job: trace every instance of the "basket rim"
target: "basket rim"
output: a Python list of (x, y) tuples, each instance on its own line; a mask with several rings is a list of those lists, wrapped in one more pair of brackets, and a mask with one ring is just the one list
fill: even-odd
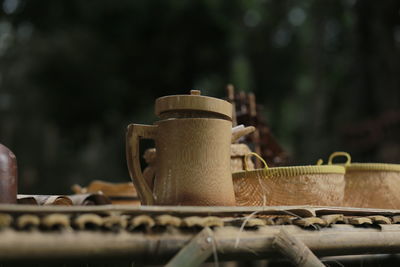
[(347, 165), (344, 165), (346, 169), (346, 172), (357, 171), (379, 171), (396, 172), (400, 172), (400, 164), (379, 163), (378, 163), (351, 163)]
[(297, 166), (275, 167), (264, 169), (246, 170), (238, 172), (233, 173), (232, 176), (234, 178), (239, 178), (246, 177), (249, 175), (254, 175), (258, 174), (263, 175), (267, 177), (289, 177), (302, 175), (321, 174), (345, 174), (345, 170), (346, 170), (344, 166), (336, 165), (310, 165), (306, 166)]

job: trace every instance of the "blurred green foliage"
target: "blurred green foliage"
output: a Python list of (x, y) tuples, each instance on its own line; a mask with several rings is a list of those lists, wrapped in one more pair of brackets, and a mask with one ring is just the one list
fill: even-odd
[[(347, 125), (377, 116), (386, 110), (399, 110), (400, 94), (400, 2), (395, 0), (380, 1), (332, 0), (266, 0), (232, 1), (212, 0), (196, 1), (180, 0), (147, 1), (69, 0), (2, 0), (0, 16), (0, 141), (14, 151), (18, 158), (20, 175), (20, 191), (26, 193), (68, 193), (72, 183), (85, 184), (94, 179), (103, 179), (111, 181), (128, 181), (124, 149), (125, 126), (131, 122), (151, 123), (157, 119), (153, 114), (154, 99), (160, 96), (187, 92), (191, 89), (201, 89), (204, 94), (220, 97), (225, 95), (224, 87), (228, 83), (234, 83), (237, 89), (255, 92), (276, 137), (292, 155), (294, 162), (312, 163), (319, 157), (325, 157), (333, 150), (349, 150), (341, 139), (342, 131)], [(352, 151), (361, 159), (380, 160), (377, 146), (360, 151)], [(389, 144), (399, 145), (398, 139), (394, 138)]]

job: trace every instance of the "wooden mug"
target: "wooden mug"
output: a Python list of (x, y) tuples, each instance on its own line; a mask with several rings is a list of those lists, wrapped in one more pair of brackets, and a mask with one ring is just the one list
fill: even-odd
[[(180, 118), (163, 120), (151, 126), (147, 125), (132, 124), (128, 126), (127, 137), (127, 154), (128, 166), (134, 183), (138, 190), (139, 195), (143, 204), (148, 205), (154, 204), (159, 205), (228, 206), (235, 205), (235, 200), (230, 165), (230, 150), (232, 121), (214, 118)], [(139, 142), (141, 138), (148, 139), (154, 139), (157, 152), (156, 169), (153, 191), (144, 179), (139, 160)]]

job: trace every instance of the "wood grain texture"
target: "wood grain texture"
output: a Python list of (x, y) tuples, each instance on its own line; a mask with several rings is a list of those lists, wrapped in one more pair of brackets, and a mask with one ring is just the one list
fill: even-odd
[(236, 197), (236, 202), (238, 206), (289, 205), (305, 205), (328, 206), (339, 206), (343, 203), (344, 190), (345, 184), (343, 174), (331, 174), (327, 173), (321, 174), (314, 174), (285, 177), (264, 177), (260, 171), (257, 175), (246, 177), (233, 177)]
[(343, 206), (353, 207), (368, 208), (395, 209), (400, 209), (400, 172), (396, 171), (387, 171), (356, 170), (352, 171), (347, 171), (345, 177), (346, 182), (345, 193), (343, 204)]

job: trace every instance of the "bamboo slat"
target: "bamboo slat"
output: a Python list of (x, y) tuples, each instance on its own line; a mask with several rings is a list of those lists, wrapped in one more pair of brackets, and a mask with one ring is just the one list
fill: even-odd
[(213, 215), (218, 216), (233, 216), (255, 212), (259, 214), (278, 215), (283, 215), (292, 214), (303, 217), (308, 217), (315, 216), (315, 209), (310, 206), (276, 206), (254, 207), (221, 207), (215, 206), (211, 207), (201, 206), (137, 206), (115, 205), (90, 206), (38, 206), (26, 205), (0, 204), (0, 213), (20, 214), (25, 213), (45, 214), (52, 213), (68, 213), (72, 214), (89, 213), (104, 214), (115, 213), (135, 215), (140, 215), (144, 214), (151, 215), (160, 215), (167, 214), (175, 216), (199, 216), (204, 215), (209, 216)]
[(257, 212), (258, 215), (290, 215), (302, 217), (307, 217), (320, 216), (332, 214), (342, 214), (346, 216), (371, 216), (375, 215), (388, 216), (400, 216), (400, 210), (388, 209), (373, 209), (363, 208), (341, 207), (303, 206), (276, 206), (230, 207), (218, 207), (164, 206), (137, 206), (115, 205), (89, 206), (41, 206), (6, 204), (0, 204), (0, 213), (15, 214), (22, 214), (31, 213), (38, 214), (61, 213), (76, 214), (87, 213), (102, 214), (107, 215), (111, 213), (121, 214), (140, 215), (144, 214), (149, 215), (155, 215), (168, 214), (176, 216), (235, 216)]

